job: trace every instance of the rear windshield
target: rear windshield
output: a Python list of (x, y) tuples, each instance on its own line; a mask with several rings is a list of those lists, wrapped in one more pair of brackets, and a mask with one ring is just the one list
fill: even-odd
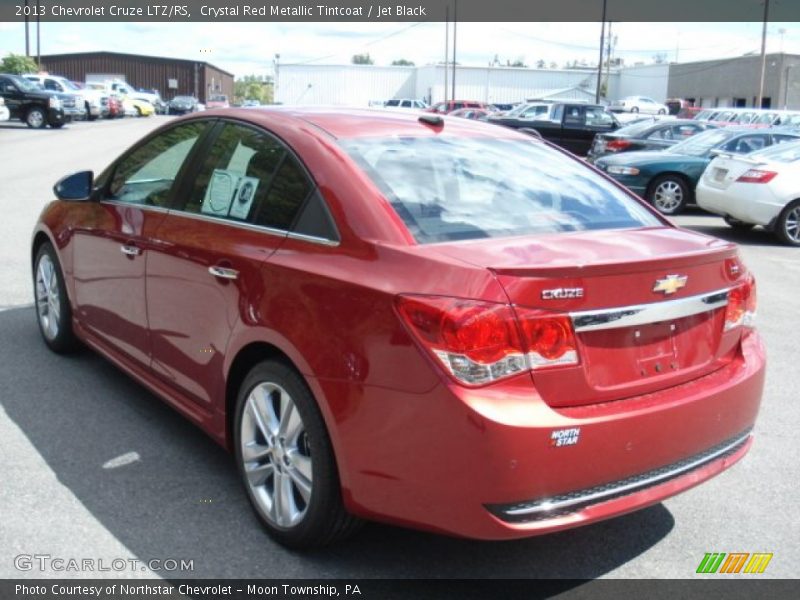
[(387, 138), (360, 138), (338, 141), (382, 191), (418, 243), (526, 235), (599, 229), (630, 228), (661, 225), (660, 221), (631, 197), (580, 162), (535, 141), (474, 137), (397, 137)]

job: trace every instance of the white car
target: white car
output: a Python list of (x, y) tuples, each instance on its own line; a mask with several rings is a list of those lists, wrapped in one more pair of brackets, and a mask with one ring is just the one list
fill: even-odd
[(666, 115), (669, 111), (668, 107), (648, 97), (642, 96), (629, 96), (617, 101), (609, 106), (609, 110), (617, 112), (627, 112)]
[(738, 229), (749, 229), (756, 225), (762, 226), (773, 232), (782, 242), (800, 247), (800, 141), (780, 144), (742, 156), (721, 153), (709, 163), (696, 188), (696, 203), (705, 210), (723, 216), (729, 225)]
[(0, 97), (0, 122), (10, 120), (10, 113), (9, 109), (5, 106), (5, 102), (4, 98)]
[(429, 107), (424, 101), (413, 99), (401, 98), (399, 99), (392, 99), (385, 102), (383, 106), (384, 108), (391, 109), (399, 108), (423, 110)]

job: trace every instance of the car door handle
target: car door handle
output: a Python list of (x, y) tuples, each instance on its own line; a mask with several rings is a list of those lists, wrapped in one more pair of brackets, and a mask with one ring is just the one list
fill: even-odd
[(119, 250), (124, 254), (128, 256), (137, 256), (141, 254), (141, 249), (135, 246), (131, 245), (122, 245)]
[(233, 280), (237, 279), (239, 272), (235, 269), (217, 266), (212, 266), (208, 268), (209, 273), (215, 277), (224, 279)]

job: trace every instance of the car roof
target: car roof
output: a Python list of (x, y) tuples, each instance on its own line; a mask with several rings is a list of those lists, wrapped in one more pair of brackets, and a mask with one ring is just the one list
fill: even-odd
[(310, 124), (334, 138), (367, 137), (375, 136), (404, 135), (414, 136), (436, 134), (442, 132), (459, 135), (485, 135), (530, 140), (530, 137), (512, 130), (470, 120), (442, 116), (443, 128), (435, 127), (421, 120), (420, 114), (415, 112), (401, 112), (378, 109), (362, 109), (331, 107), (261, 107), (254, 110), (225, 109), (206, 111), (206, 115), (227, 115), (256, 123), (260, 123), (268, 129), (271, 122), (278, 121), (285, 125), (289, 125), (293, 122), (297, 125)]

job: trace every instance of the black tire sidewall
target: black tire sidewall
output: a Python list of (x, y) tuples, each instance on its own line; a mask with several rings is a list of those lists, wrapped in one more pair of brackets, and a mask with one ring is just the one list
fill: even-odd
[[(238, 392), (233, 430), (233, 441), (237, 469), (253, 510), (271, 537), (286, 546), (297, 549), (310, 548), (324, 544), (333, 511), (341, 504), (341, 490), (331, 443), (323, 418), (309, 389), (297, 371), (281, 361), (267, 360), (254, 366), (242, 383)], [(291, 397), (302, 419), (312, 450), (312, 466), (313, 482), (311, 495), (305, 516), (301, 522), (289, 528), (281, 528), (270, 522), (262, 513), (252, 495), (244, 469), (241, 450), (241, 422), (247, 397), (255, 386), (267, 382), (272, 382), (286, 390)]]

